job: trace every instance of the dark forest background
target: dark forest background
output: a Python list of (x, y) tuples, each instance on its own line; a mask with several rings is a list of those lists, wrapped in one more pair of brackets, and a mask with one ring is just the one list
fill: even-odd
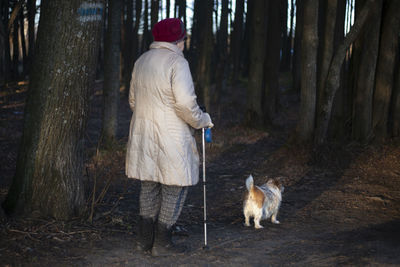
[(188, 28), (188, 38), (184, 53), (190, 64), (199, 101), (212, 113), (227, 94), (239, 88), (235, 84), (245, 84), (247, 109), (236, 111), (244, 114), (244, 125), (259, 129), (268, 129), (276, 126), (280, 109), (279, 99), (285, 93), (279, 83), (283, 74), (291, 81), (291, 91), (297, 94), (300, 101), (297, 125), (290, 141), (317, 148), (333, 142), (382, 143), (400, 135), (400, 78), (399, 58), (400, 0), (197, 0), (193, 1), (179, 0), (99, 0), (95, 1), (29, 0), (2, 0), (1, 4), (0, 41), (0, 93), (16, 82), (29, 81), (29, 86), (24, 118), (24, 129), (17, 161), (17, 170), (3, 208), (10, 213), (16, 212), (29, 213), (35, 210), (46, 216), (69, 218), (81, 213), (85, 202), (81, 179), (84, 157), (83, 141), (90, 98), (95, 80), (102, 80), (104, 105), (100, 146), (107, 150), (116, 142), (120, 93), (127, 95), (133, 63), (152, 43), (151, 28), (159, 20), (168, 17), (180, 17)]

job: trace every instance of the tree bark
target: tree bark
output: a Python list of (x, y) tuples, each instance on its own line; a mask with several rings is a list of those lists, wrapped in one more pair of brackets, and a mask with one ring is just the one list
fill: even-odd
[(103, 109), (102, 132), (100, 141), (102, 146), (107, 149), (111, 149), (116, 140), (118, 125), (118, 112), (119, 100), (120, 78), (120, 62), (121, 40), (120, 38), (121, 34), (121, 22), (122, 0), (109, 0), (108, 19), (108, 23), (105, 41), (104, 72), (103, 103)]
[(281, 20), (282, 14), (281, 15), (282, 10), (280, 7), (280, 0), (270, 0), (268, 10), (269, 12), (267, 18), (268, 22), (267, 29), (266, 54), (264, 66), (265, 66), (264, 75), (265, 79), (263, 107), (264, 115), (264, 125), (271, 125), (275, 116), (276, 116), (279, 92), (279, 76), (280, 58), (280, 54), (282, 43), (281, 32), (282, 34), (282, 25), (283, 21)]
[(247, 91), (246, 123), (250, 126), (255, 127), (263, 127), (263, 111), (262, 106), (264, 66), (265, 56), (266, 28), (266, 20), (265, 16), (267, 9), (267, 3), (262, 0), (254, 0), (252, 7), (251, 27), (252, 31), (251, 38), (253, 40), (250, 44), (249, 53), (249, 75)]
[[(392, 104), (391, 111), (392, 109), (393, 118), (392, 133), (393, 137), (399, 137), (400, 135), (400, 67), (398, 64), (395, 79), (395, 86), (393, 89)], [(396, 58), (399, 59), (399, 56)]]
[(229, 0), (223, 0), (221, 8), (221, 14), (218, 38), (217, 45), (217, 54), (215, 58), (217, 61), (216, 63), (217, 65), (215, 77), (216, 82), (216, 88), (213, 94), (213, 101), (218, 104), (221, 94), (224, 90), (226, 86), (226, 78), (227, 80), (226, 74), (228, 66), (227, 50), (228, 48), (228, 8)]
[[(346, 133), (346, 118), (352, 117), (347, 114), (351, 114), (351, 109), (348, 108), (350, 103), (349, 93), (347, 89), (346, 68), (348, 68), (348, 63), (341, 65), (340, 72), (340, 84), (336, 94), (333, 101), (332, 114), (332, 121), (329, 127), (327, 127), (331, 129), (331, 134), (337, 138), (344, 138)], [(338, 0), (335, 30), (334, 42), (333, 47), (335, 52), (342, 42), (343, 44), (344, 36), (345, 25), (346, 9), (346, 0)], [(327, 84), (325, 82), (324, 86)]]
[(19, 42), (22, 49), (21, 48), (22, 56), (21, 54), (22, 60), (22, 70), (21, 75), (22, 73), (22, 77), (24, 80), (26, 73), (27, 75), (27, 63), (28, 63), (26, 46), (25, 35), (25, 25), (24, 8), (22, 7), (20, 11), (19, 18), (19, 26), (20, 24), (19, 30), (20, 34), (19, 35), (20, 42)]
[[(6, 32), (5, 23), (4, 25), (3, 20), (0, 20), (0, 86), (2, 86), (5, 82), (5, 76), (6, 52), (6, 34), (7, 36)], [(4, 15), (3, 1), (0, 1), (0, 19), (2, 19)]]
[(361, 142), (367, 142), (373, 137), (372, 126), (372, 112), (373, 96), (375, 81), (375, 77), (378, 53), (381, 21), (382, 1), (377, 1), (371, 11), (371, 17), (367, 23), (368, 30), (363, 33), (362, 38), (362, 46), (360, 62), (357, 77), (357, 82), (355, 90), (355, 94), (353, 116), (353, 121), (352, 134), (354, 139)]
[(318, 40), (318, 0), (304, 0), (304, 20), (301, 56), (302, 54), (301, 63), (301, 101), (300, 106), (299, 119), (296, 130), (297, 134), (297, 140), (301, 143), (311, 141), (314, 136), (316, 101), (317, 77), (317, 62)]
[(244, 0), (236, 0), (235, 18), (234, 21), (233, 26), (233, 30), (231, 44), (231, 59), (233, 67), (232, 74), (232, 81), (235, 82), (237, 81), (240, 72), (241, 66), (241, 50), (242, 52), (241, 46), (243, 38), (243, 24), (244, 4)]
[[(139, 44), (139, 38), (138, 34), (140, 25), (142, 8), (142, 1), (138, 0), (135, 0), (135, 23), (133, 32), (134, 36), (133, 37), (133, 49), (132, 47), (133, 55), (132, 65), (131, 69), (133, 69), (133, 65), (136, 60), (138, 57), (140, 49)], [(129, 90), (126, 91), (129, 92)]]
[(68, 219), (81, 213), (85, 204), (82, 178), (84, 139), (85, 126), (88, 114), (89, 92), (95, 77), (95, 69), (103, 16), (103, 1), (72, 0), (68, 1), (60, 0), (43, 1), (41, 3), (41, 15), (38, 32), (35, 61), (32, 71), (25, 111), (23, 134), (18, 155), (16, 171), (13, 181), (3, 206), (8, 213), (22, 213), (29, 215), (33, 213), (58, 219)]
[(154, 25), (158, 22), (158, 17), (160, 2), (160, 0), (151, 0), (151, 25), (150, 29), (152, 29)]
[(332, 0), (326, 2), (323, 23), (325, 28), (323, 32), (325, 35), (321, 36), (322, 40), (320, 43), (322, 47), (320, 47), (320, 53), (321, 53), (317, 84), (317, 104), (316, 108), (317, 124), (317, 128), (319, 127), (318, 124), (322, 120), (318, 117), (324, 114), (321, 112), (322, 104), (325, 92), (325, 85), (328, 72), (332, 59), (334, 51), (334, 40), (338, 0)]
[(9, 23), (9, 25), (13, 25), (11, 29), (12, 31), (12, 49), (13, 47), (12, 53), (13, 51), (12, 58), (12, 78), (14, 81), (19, 79), (19, 59), (20, 55), (19, 42), (19, 26), (18, 15), (22, 5), (19, 4), (22, 2), (17, 2), (14, 7), (13, 10), (13, 16), (15, 13), (15, 17), (11, 16)]
[(151, 34), (149, 30), (149, 24), (148, 26), (149, 21), (148, 14), (149, 7), (148, 2), (150, 0), (145, 0), (144, 5), (143, 23), (142, 42), (141, 49), (141, 53), (142, 53), (148, 50), (149, 46), (149, 45), (151, 42)]
[(9, 10), (10, 4), (9, 6), (9, 1), (2, 1), (3, 8), (2, 13), (3, 11), (3, 19), (4, 45), (5, 48), (4, 53), (4, 58), (5, 56), (4, 63), (4, 82), (6, 82), (10, 81), (11, 77), (11, 49), (9, 39), (9, 33), (10, 35), (9, 27), (7, 27), (9, 20), (8, 21), (9, 15)]
[(211, 99), (210, 78), (211, 56), (213, 44), (212, 22), (213, 0), (201, 0), (199, 9), (200, 11), (199, 17), (200, 19), (200, 25), (202, 25), (199, 29), (199, 40), (198, 38), (199, 46), (199, 57), (198, 62), (196, 68), (196, 84), (197, 88), (201, 94), (201, 99), (205, 106), (208, 112), (211, 111)]
[(124, 21), (124, 26), (123, 28), (124, 32), (122, 40), (122, 47), (123, 55), (121, 58), (124, 66), (123, 69), (123, 83), (125, 90), (125, 94), (128, 95), (129, 87), (130, 85), (131, 75), (133, 64), (135, 50), (134, 49), (134, 42), (133, 38), (135, 37), (134, 33), (133, 24), (133, 0), (125, 0), (126, 14), (126, 18)]
[(382, 31), (380, 42), (379, 54), (377, 66), (374, 97), (373, 100), (373, 123), (374, 133), (379, 142), (386, 139), (388, 134), (388, 122), (389, 112), (392, 90), (394, 83), (394, 74), (396, 62), (396, 55), (399, 51), (400, 16), (400, 1), (396, 0), (387, 0), (384, 12)]
[(166, 17), (169, 18), (170, 18), (170, 7), (171, 3), (170, 0), (166, 0)]
[(304, 24), (304, 1), (306, 0), (296, 0), (296, 23), (294, 43), (294, 51), (292, 69), (293, 83), (293, 87), (294, 91), (299, 92), (300, 92), (301, 88), (301, 58), (303, 29), (302, 25)]
[(286, 42), (281, 45), (283, 46), (282, 51), (282, 61), (281, 59), (280, 67), (281, 71), (287, 71), (291, 70), (292, 50), (293, 31), (294, 27), (294, 0), (290, 0), (291, 2), (290, 14), (288, 14), (290, 23), (290, 26), (289, 33), (287, 33), (287, 28), (286, 23), (287, 22), (283, 21), (284, 27), (282, 27), (286, 30), (285, 34), (287, 34), (287, 38), (284, 38), (284, 42)]
[(319, 116), (318, 128), (316, 130), (316, 144), (319, 145), (323, 144), (325, 142), (328, 128), (331, 116), (333, 99), (340, 85), (340, 72), (343, 61), (346, 55), (347, 50), (350, 46), (356, 39), (359, 35), (366, 22), (370, 12), (376, 0), (368, 0), (364, 7), (361, 11), (349, 33), (346, 36), (342, 44), (338, 48), (332, 60), (331, 66), (330, 66), (326, 82), (326, 87), (324, 97), (321, 104), (321, 116)]
[(28, 69), (30, 69), (30, 66), (32, 62), (34, 54), (35, 40), (35, 26), (36, 6), (36, 0), (28, 0), (27, 4), (28, 12)]

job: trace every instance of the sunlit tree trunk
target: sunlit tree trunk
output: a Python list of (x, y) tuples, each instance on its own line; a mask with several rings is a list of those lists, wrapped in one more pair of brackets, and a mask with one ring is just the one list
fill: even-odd
[(38, 214), (42, 216), (49, 216), (58, 219), (68, 219), (82, 213), (85, 203), (82, 179), (84, 154), (84, 136), (88, 114), (89, 94), (95, 78), (95, 69), (102, 23), (104, 1), (72, 0), (68, 1), (60, 0), (41, 0), (41, 16), (39, 26), (34, 66), (32, 70), (25, 112), (23, 134), (18, 155), (16, 171), (13, 181), (3, 206), (8, 213)]
[(380, 44), (376, 75), (375, 89), (373, 103), (373, 122), (374, 132), (377, 139), (383, 140), (387, 137), (388, 131), (388, 119), (392, 90), (394, 83), (394, 74), (396, 63), (396, 54), (399, 53), (399, 46), (400, 20), (400, 1), (396, 0), (388, 0), (386, 3), (383, 15), (382, 33), (380, 39)]
[(298, 142), (306, 142), (311, 141), (314, 136), (316, 101), (317, 77), (317, 62), (318, 40), (318, 0), (304, 0), (304, 20), (301, 56), (302, 54), (301, 63), (301, 99), (299, 115), (296, 131), (297, 135), (296, 135)]
[(120, 90), (120, 62), (121, 40), (120, 38), (121, 34), (121, 22), (122, 0), (109, 0), (108, 13), (108, 21), (105, 42), (104, 71), (103, 103), (103, 111), (102, 130), (100, 142), (103, 147), (111, 149), (116, 139), (118, 124), (119, 88)]
[(22, 58), (22, 70), (21, 75), (22, 73), (22, 78), (24, 79), (27, 72), (27, 61), (28, 63), (27, 56), (26, 44), (25, 35), (25, 23), (24, 8), (21, 8), (19, 16), (19, 26), (20, 24), (19, 30), (20, 34), (19, 35), (20, 42), (19, 42), (22, 52), (21, 50), (22, 54), (21, 56)]
[(362, 32), (361, 32), (365, 25), (371, 11), (376, 0), (368, 0), (367, 4), (360, 11), (354, 24), (350, 31), (346, 36), (342, 44), (339, 45), (332, 60), (332, 62), (328, 72), (328, 76), (327, 76), (325, 93), (321, 104), (321, 110), (322, 114), (318, 116), (319, 122), (318, 120), (317, 127), (315, 137), (316, 144), (319, 145), (323, 144), (326, 140), (327, 133), (329, 124), (331, 118), (332, 106), (334, 97), (340, 85), (340, 72), (343, 61), (346, 55), (347, 50), (350, 46)]

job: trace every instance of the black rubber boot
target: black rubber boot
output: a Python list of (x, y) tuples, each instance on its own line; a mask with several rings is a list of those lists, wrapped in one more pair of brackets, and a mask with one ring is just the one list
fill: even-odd
[(180, 254), (184, 253), (186, 251), (186, 247), (182, 246), (175, 245), (172, 241), (172, 231), (171, 227), (168, 228), (165, 224), (159, 223), (158, 224), (156, 228), (154, 242), (152, 250), (152, 256), (168, 256)]
[(155, 223), (152, 218), (146, 218), (141, 216), (139, 217), (138, 230), (138, 234), (137, 238), (136, 249), (143, 252), (151, 250), (153, 245), (154, 239)]

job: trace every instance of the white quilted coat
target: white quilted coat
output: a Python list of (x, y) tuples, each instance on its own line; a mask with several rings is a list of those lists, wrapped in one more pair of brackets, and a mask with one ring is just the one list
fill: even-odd
[(198, 129), (211, 125), (210, 115), (201, 111), (197, 103), (192, 79), (188, 63), (177, 45), (165, 42), (153, 42), (150, 46), (150, 50), (145, 53), (136, 61), (132, 74), (129, 96), (129, 103), (133, 113), (130, 125), (130, 129), (126, 159), (126, 175), (130, 178), (158, 182), (169, 185), (189, 186), (197, 183), (199, 178), (199, 157), (194, 137), (192, 134), (191, 127)]

